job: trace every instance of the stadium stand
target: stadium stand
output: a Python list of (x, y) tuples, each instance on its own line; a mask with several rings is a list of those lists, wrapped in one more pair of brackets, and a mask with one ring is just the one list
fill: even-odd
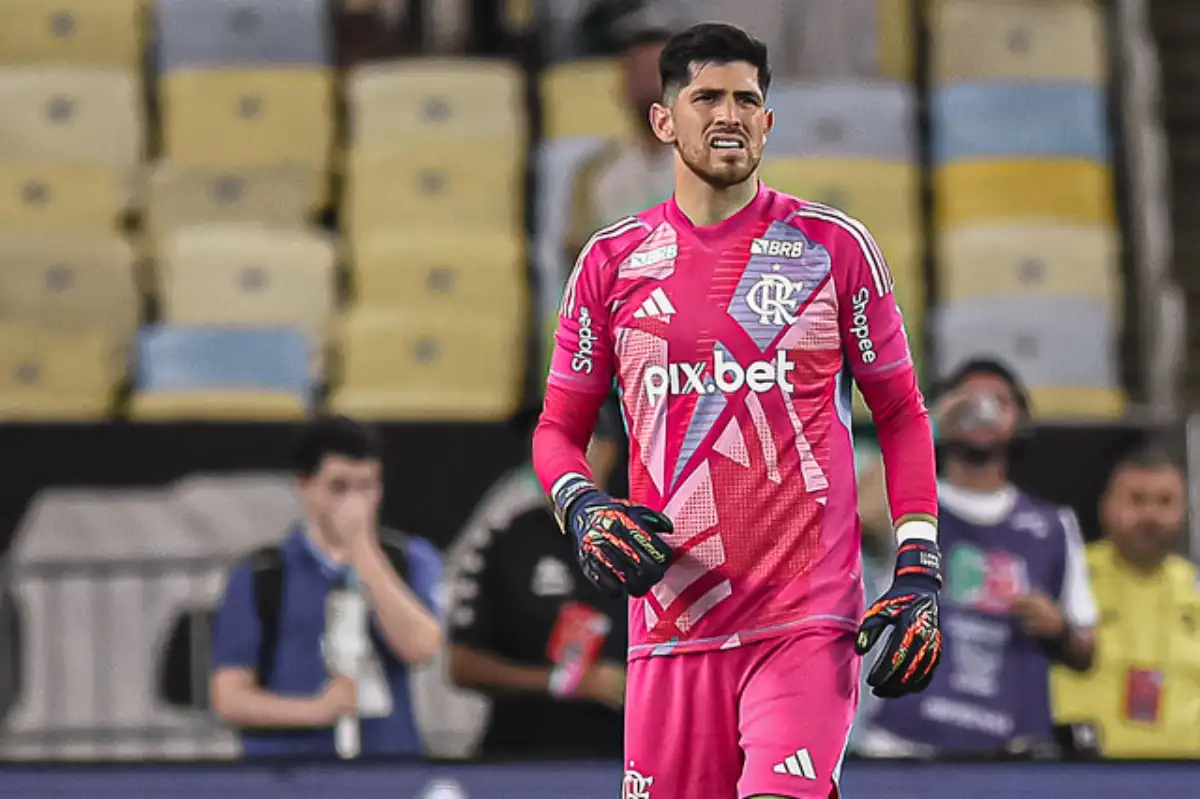
[(38, 421), (100, 419), (110, 414), (114, 390), (122, 370), (113, 355), (112, 340), (98, 332), (57, 330), (43, 325), (4, 321), (0, 326), (0, 418), (12, 421)]
[(249, 328), (239, 329), (198, 326), (152, 325), (139, 333), (135, 390), (130, 411), (132, 418), (149, 421), (186, 418), (267, 420), (302, 417), (311, 406), (314, 389), (311, 364), (311, 343), (304, 335), (288, 328)]
[(934, 323), (939, 373), (946, 374), (963, 359), (989, 352), (1013, 364), (1032, 390), (1034, 414), (1041, 418), (1108, 418), (1125, 410), (1116, 363), (1121, 321), (1121, 286), (1118, 280), (1114, 186), (1107, 126), (1103, 16), (1092, 3), (1067, 0), (1051, 2), (944, 0), (932, 6), (933, 85), (931, 91), (938, 293), (941, 301)]
[(40, 0), (6, 0), (0, 7), (0, 61), (7, 65), (50, 64), (65, 64), (134, 71), (139, 69), (142, 61), (143, 31), (142, 21), (147, 0), (60, 0), (51, 4)]

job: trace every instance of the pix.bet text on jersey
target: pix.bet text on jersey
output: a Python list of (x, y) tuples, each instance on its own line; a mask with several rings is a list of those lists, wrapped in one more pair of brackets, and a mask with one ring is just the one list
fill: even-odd
[[(565, 288), (546, 398), (566, 390), (571, 398), (605, 393), (617, 379), (630, 436), (630, 500), (663, 511), (674, 520), (675, 532), (665, 537), (678, 555), (663, 582), (630, 605), (630, 657), (732, 647), (815, 623), (855, 629), (864, 605), (850, 418), (851, 379), (864, 385), (902, 373), (911, 378), (912, 362), (887, 263), (864, 225), (834, 209), (783, 195), (761, 184), (754, 202), (717, 226), (697, 228), (672, 200), (601, 229), (586, 245)], [(535, 440), (535, 462), (544, 485), (557, 476)], [(927, 434), (923, 405), (912, 378), (911, 389)]]

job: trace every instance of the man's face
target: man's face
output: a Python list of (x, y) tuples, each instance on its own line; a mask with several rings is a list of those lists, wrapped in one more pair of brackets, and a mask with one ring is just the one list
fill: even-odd
[(622, 59), (626, 96), (626, 100), (631, 111), (642, 124), (648, 125), (650, 110), (662, 95), (661, 83), (658, 66), (659, 58), (664, 44), (655, 42), (635, 45), (625, 51)]
[(337, 541), (340, 537), (333, 523), (334, 512), (343, 502), (352, 497), (361, 497), (371, 504), (372, 509), (377, 509), (382, 496), (381, 465), (377, 459), (358, 460), (338, 455), (327, 455), (322, 460), (317, 470), (312, 476), (300, 479), (299, 486), (310, 521), (316, 524), (323, 533)]
[(1101, 506), (1104, 531), (1116, 548), (1132, 562), (1142, 564), (1157, 564), (1171, 549), (1182, 528), (1185, 512), (1184, 483), (1180, 472), (1172, 467), (1145, 468), (1128, 466), (1114, 474)]
[(691, 82), (660, 104), (656, 104), (651, 111), (652, 126), (660, 141), (675, 145), (685, 165), (695, 174), (711, 186), (720, 189), (739, 184), (752, 177), (761, 161), (767, 134), (773, 126), (773, 113), (765, 108), (765, 99), (759, 86), (757, 67), (745, 62), (693, 64)]
[(955, 440), (978, 448), (992, 448), (1004, 444), (1012, 439), (1020, 422), (1021, 412), (1018, 399), (1011, 385), (1000, 376), (989, 374), (969, 375), (955, 391), (955, 405), (947, 420), (948, 434)]

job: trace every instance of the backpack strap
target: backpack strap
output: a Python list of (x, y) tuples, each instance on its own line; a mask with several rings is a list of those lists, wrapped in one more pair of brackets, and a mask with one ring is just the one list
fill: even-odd
[(250, 555), (248, 559), (253, 570), (254, 594), (255, 605), (260, 624), (260, 636), (256, 669), (258, 682), (261, 687), (268, 686), (274, 671), (284, 587), (283, 553), (278, 544), (260, 549)]
[(409, 537), (402, 532), (387, 528), (380, 528), (378, 536), (382, 548), (393, 569), (402, 580), (408, 583), (409, 579), (409, 562), (408, 553)]

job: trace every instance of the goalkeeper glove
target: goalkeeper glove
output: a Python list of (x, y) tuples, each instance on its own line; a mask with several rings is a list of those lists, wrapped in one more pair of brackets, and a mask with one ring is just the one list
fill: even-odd
[(672, 560), (672, 551), (659, 535), (674, 531), (672, 522), (662, 513), (610, 497), (581, 475), (574, 474), (562, 478), (552, 492), (556, 517), (564, 534), (569, 532), (576, 539), (578, 560), (586, 577), (602, 591), (615, 597), (624, 593), (637, 597), (643, 596), (663, 578)]
[(860, 656), (871, 650), (884, 632), (894, 627), (868, 676), (867, 682), (877, 697), (894, 698), (923, 691), (932, 680), (942, 654), (942, 640), (938, 616), (938, 593), (941, 587), (941, 555), (935, 543), (920, 540), (909, 540), (901, 545), (897, 554), (894, 580), (891, 588), (869, 608), (860, 626), (855, 647)]

